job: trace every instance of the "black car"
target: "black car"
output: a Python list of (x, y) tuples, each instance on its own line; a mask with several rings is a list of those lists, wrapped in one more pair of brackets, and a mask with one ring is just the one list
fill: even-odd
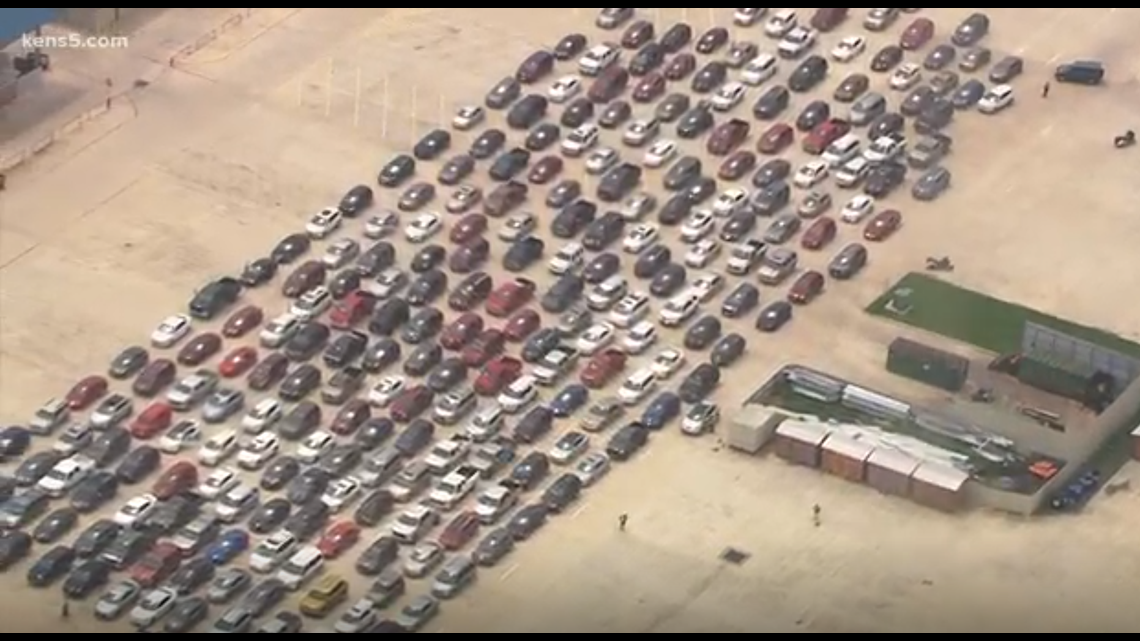
[(17, 468), (13, 476), (20, 487), (28, 487), (34, 485), (64, 458), (63, 453), (52, 450), (46, 450), (29, 455)]
[(583, 247), (590, 251), (602, 251), (621, 238), (625, 227), (625, 218), (618, 212), (610, 211), (595, 220), (586, 227), (582, 240)]
[(730, 319), (739, 318), (749, 313), (759, 304), (760, 292), (756, 286), (746, 282), (742, 282), (727, 295), (722, 303), (721, 314), (725, 317)]
[[(321, 496), (327, 488), (332, 479), (326, 472), (314, 467), (304, 469), (286, 488), (286, 498), (295, 505), (302, 506), (314, 505), (313, 501)], [(324, 505), (317, 502), (316, 504)]]
[(488, 172), (493, 181), (504, 182), (510, 180), (526, 170), (530, 160), (531, 152), (523, 147), (516, 147), (500, 155), (492, 164)]
[(479, 160), (490, 158), (499, 152), (506, 143), (507, 137), (503, 131), (498, 129), (487, 129), (480, 134), (473, 142), (468, 152), (469, 155)]
[(472, 554), (472, 559), (477, 565), (485, 567), (493, 566), (506, 556), (514, 547), (514, 539), (509, 528), (503, 527), (494, 530), (486, 535), (476, 546)]
[(403, 341), (415, 345), (431, 339), (441, 331), (445, 320), (443, 312), (433, 307), (425, 307), (416, 312), (403, 326), (401, 330), (401, 337)]
[(674, 163), (668, 170), (663, 178), (663, 186), (668, 190), (673, 191), (677, 191), (686, 187), (701, 176), (702, 168), (701, 160), (695, 156), (683, 156)]
[(300, 473), (302, 466), (298, 460), (289, 456), (278, 456), (269, 463), (263, 472), (259, 482), (261, 488), (268, 491), (277, 491), (283, 488)]
[(722, 327), (720, 320), (715, 316), (710, 314), (702, 317), (688, 327), (684, 335), (683, 342), (685, 348), (691, 350), (704, 350), (713, 344), (721, 335)]
[(289, 588), (278, 578), (268, 578), (257, 584), (247, 593), (242, 602), (243, 607), (247, 609), (255, 617), (261, 617), (282, 602), (289, 593)]
[(677, 136), (682, 139), (696, 139), (714, 127), (715, 121), (710, 105), (700, 104), (691, 109), (682, 116), (677, 123), (676, 130)]
[(574, 33), (565, 36), (556, 44), (552, 51), (555, 58), (561, 61), (569, 60), (578, 56), (585, 48), (588, 42), (587, 37), (579, 33)]
[(755, 118), (762, 120), (771, 120), (779, 116), (788, 106), (790, 102), (791, 96), (789, 89), (782, 85), (774, 85), (761, 94), (752, 107), (752, 112)]
[(91, 524), (75, 539), (73, 548), (77, 556), (82, 559), (86, 559), (98, 556), (118, 537), (123, 530), (122, 526), (109, 519), (101, 519)]
[(741, 335), (737, 333), (732, 333), (722, 337), (714, 346), (710, 355), (710, 363), (719, 368), (730, 366), (738, 360), (745, 352), (747, 345), (747, 340)]
[(751, 178), (752, 185), (758, 189), (762, 189), (774, 184), (785, 181), (790, 174), (792, 167), (790, 162), (781, 158), (776, 158), (766, 162), (760, 166)]
[(205, 597), (197, 596), (190, 596), (176, 602), (172, 610), (163, 618), (163, 632), (170, 633), (189, 633), (209, 616), (209, 604)]
[(557, 238), (568, 239), (577, 236), (588, 225), (593, 222), (597, 213), (597, 205), (591, 201), (584, 199), (579, 199), (562, 209), (553, 219), (551, 225), (551, 234)]
[(798, 116), (795, 125), (798, 130), (804, 132), (810, 131), (830, 118), (831, 114), (830, 106), (828, 102), (823, 100), (814, 100), (804, 107)]
[(506, 107), (517, 99), (521, 94), (521, 84), (517, 79), (512, 76), (507, 76), (501, 80), (486, 94), (484, 103), (489, 109), (498, 110)]
[(366, 452), (373, 450), (391, 437), (395, 429), (394, 421), (386, 417), (374, 417), (365, 421), (353, 436), (353, 443)]
[(405, 154), (401, 154), (389, 161), (380, 171), (377, 178), (377, 182), (381, 187), (392, 188), (397, 187), (401, 185), (414, 175), (416, 167), (416, 161), (412, 156)]
[(250, 517), (248, 524), (250, 531), (256, 534), (267, 534), (273, 532), (290, 518), (292, 511), (292, 503), (287, 499), (278, 497), (267, 501), (256, 509)]
[(19, 486), (14, 478), (7, 476), (0, 476), (0, 505), (12, 498)]
[(657, 272), (653, 277), (650, 286), (650, 293), (654, 296), (660, 298), (668, 298), (679, 292), (685, 284), (687, 279), (687, 271), (685, 267), (677, 263), (669, 263)]
[(452, 357), (441, 361), (429, 374), (426, 380), (427, 387), (434, 392), (443, 393), (455, 388), (466, 380), (468, 373), (468, 368), (460, 357)]
[(505, 270), (515, 273), (523, 271), (541, 259), (544, 253), (545, 243), (539, 238), (532, 236), (528, 236), (512, 243), (503, 257), (502, 265)]
[(889, 71), (895, 67), (902, 61), (904, 55), (904, 51), (899, 45), (888, 45), (876, 53), (871, 62), (871, 70), (876, 72), (883, 73)]
[(443, 153), (450, 148), (452, 139), (450, 132), (444, 129), (434, 129), (418, 141), (413, 148), (413, 154), (416, 160), (432, 160), (439, 157)]
[(716, 194), (718, 186), (716, 179), (709, 176), (700, 176), (685, 187), (684, 196), (695, 205), (697, 205), (707, 200)]
[(558, 328), (550, 327), (544, 327), (537, 331), (528, 338), (521, 352), (521, 356), (525, 363), (534, 363), (540, 361), (545, 355), (561, 344), (565, 337)]
[(405, 297), (406, 302), (414, 306), (421, 306), (429, 304), (444, 294), (448, 285), (448, 278), (445, 272), (438, 269), (434, 269), (421, 274), (410, 284)]
[[(533, 407), (516, 423), (512, 432), (512, 437), (515, 442), (522, 443), (535, 443), (552, 430), (556, 415), (550, 407), (543, 405)], [(511, 476), (506, 482), (526, 489), (531, 489), (544, 478), (549, 469), (549, 461), (544, 453), (533, 452), (518, 463), (512, 471)]]
[(248, 287), (257, 287), (266, 283), (273, 279), (277, 272), (278, 266), (277, 262), (270, 258), (266, 257), (253, 260), (245, 265), (238, 279), (243, 286)]
[(379, 489), (372, 492), (363, 499), (355, 511), (353, 518), (356, 523), (363, 527), (373, 527), (377, 525), (394, 510), (396, 503), (392, 494), (386, 489)]
[(730, 243), (740, 242), (752, 232), (756, 225), (756, 215), (751, 211), (746, 209), (737, 212), (731, 215), (726, 219), (719, 232), (719, 236), (722, 241)]
[(594, 103), (587, 98), (582, 97), (573, 100), (563, 108), (560, 118), (560, 122), (563, 126), (574, 128), (581, 126), (594, 117), (595, 108)]
[(356, 445), (348, 444), (342, 444), (336, 446), (321, 457), (318, 462), (318, 467), (335, 478), (341, 478), (345, 476), (363, 461), (363, 450)]
[(115, 470), (115, 474), (121, 483), (132, 484), (140, 482), (152, 473), (157, 470), (161, 463), (162, 459), (161, 453), (154, 447), (147, 445), (140, 445), (126, 454), (120, 461)]
[(32, 536), (20, 530), (5, 530), (0, 532), (0, 571), (6, 570), (26, 558), (32, 549), (33, 543)]
[(582, 278), (588, 284), (598, 284), (606, 280), (620, 271), (622, 263), (620, 256), (612, 252), (605, 252), (593, 257), (585, 266), (582, 271)]
[(599, 182), (596, 192), (598, 199), (603, 202), (611, 203), (620, 201), (626, 197), (639, 183), (643, 172), (640, 167), (631, 163), (622, 163), (607, 171)]
[(878, 198), (886, 197), (904, 181), (907, 171), (906, 166), (896, 162), (886, 162), (875, 167), (868, 176), (864, 184), (863, 191), (868, 195)]
[(28, 449), (31, 443), (31, 433), (26, 427), (12, 425), (4, 428), (0, 433), (0, 459), (7, 460), (20, 457), (24, 455)]
[(206, 556), (199, 556), (185, 561), (171, 576), (167, 581), (167, 586), (174, 589), (180, 597), (191, 594), (214, 579), (216, 572), (215, 564)]
[(641, 253), (635, 263), (634, 269), (634, 273), (636, 277), (641, 279), (652, 278), (658, 274), (662, 269), (671, 264), (672, 255), (669, 247), (663, 244), (655, 244)]
[(339, 334), (322, 353), (322, 359), (327, 366), (332, 369), (340, 369), (355, 361), (366, 351), (369, 341), (367, 334), (357, 331), (350, 331)]
[(68, 598), (78, 600), (85, 599), (97, 590), (101, 589), (108, 583), (113, 569), (110, 564), (100, 559), (91, 559), (81, 563), (71, 571), (65, 580), (62, 588), (63, 592)]
[(60, 545), (53, 548), (37, 559), (29, 569), (26, 576), (29, 586), (40, 588), (49, 586), (62, 578), (71, 570), (76, 558), (74, 550), (68, 546)]
[(414, 350), (410, 354), (403, 364), (403, 372), (409, 376), (416, 377), (424, 376), (443, 360), (443, 352), (442, 348), (438, 343), (430, 342), (421, 345)]
[(331, 329), (326, 325), (318, 321), (309, 321), (304, 323), (286, 343), (282, 352), (291, 360), (295, 362), (307, 361), (321, 352), (327, 344), (332, 334)]
[(690, 87), (692, 91), (699, 94), (711, 92), (724, 83), (727, 77), (729, 68), (725, 62), (721, 61), (710, 61), (698, 70), (692, 78)]
[(606, 446), (606, 452), (612, 460), (621, 461), (628, 460), (647, 444), (649, 436), (649, 431), (639, 423), (633, 422), (622, 427), (613, 434)]
[(80, 513), (89, 513), (98, 509), (114, 498), (118, 490), (119, 480), (113, 473), (106, 471), (98, 471), (82, 481), (71, 491), (69, 499), (71, 507)]
[(476, 165), (476, 160), (468, 154), (459, 154), (447, 160), (441, 168), (437, 176), (437, 180), (440, 184), (449, 186), (458, 184), (474, 172)]
[(518, 130), (528, 130), (545, 117), (549, 103), (546, 97), (536, 94), (529, 94), (512, 106), (507, 115), (507, 124), (510, 128)]
[(411, 272), (419, 274), (437, 268), (445, 262), (447, 254), (447, 250), (444, 246), (437, 244), (430, 244), (419, 249), (413, 257), (409, 265)]
[(647, 42), (632, 56), (628, 68), (630, 75), (637, 77), (644, 76), (657, 69), (665, 62), (667, 51), (659, 42)]
[(311, 246), (312, 240), (306, 233), (296, 233), (285, 237), (279, 241), (270, 254), (270, 258), (280, 265), (291, 264), (308, 252)]
[(373, 577), (378, 575), (391, 564), (398, 560), (401, 546), (398, 540), (391, 536), (380, 536), (363, 551), (357, 560), (354, 567), (359, 574), (366, 577)]
[(389, 337), (385, 336), (373, 342), (361, 357), (360, 367), (367, 373), (378, 373), (400, 360), (402, 348), (399, 342)]
[(582, 186), (580, 182), (570, 179), (565, 179), (553, 186), (547, 193), (545, 200), (545, 204), (549, 207), (555, 209), (560, 209), (577, 200), (582, 195)]
[(493, 279), (486, 272), (477, 272), (471, 274), (462, 280), (454, 289), (448, 297), (448, 307), (454, 311), (469, 311), (484, 301), (492, 292), (494, 285)]
[(705, 362), (698, 365), (684, 379), (678, 391), (679, 396), (686, 403), (693, 404), (703, 401), (716, 387), (720, 381), (720, 370), (715, 364)]
[(577, 474), (571, 473), (564, 473), (546, 488), (542, 496), (542, 501), (551, 512), (558, 513), (563, 511), (578, 499), (583, 488), (583, 482)]
[(553, 123), (545, 122), (539, 124), (530, 131), (524, 140), (524, 145), (525, 149), (533, 152), (540, 152), (545, 150), (556, 144), (559, 140), (561, 136), (561, 130), (559, 126)]
[(770, 304), (763, 309), (757, 319), (756, 324), (757, 329), (764, 332), (775, 332), (784, 326), (792, 317), (793, 310), (791, 304), (784, 300), (779, 300)]
[(558, 278), (542, 297), (540, 302), (543, 309), (550, 313), (562, 313), (571, 307), (581, 296), (585, 287), (585, 280), (577, 274), (564, 274)]
[(338, 208), (345, 217), (350, 218), (354, 218), (358, 215), (372, 206), (374, 199), (374, 195), (372, 189), (366, 185), (356, 185), (347, 191), (338, 204)]
[(693, 30), (691, 26), (683, 22), (678, 22), (673, 25), (660, 36), (659, 41), (669, 54), (676, 53), (687, 46), (693, 38)]
[(300, 401), (320, 387), (322, 380), (322, 371), (314, 365), (305, 363), (290, 371), (280, 385), (278, 389), (278, 395), (284, 400), (294, 402)]
[(241, 293), (242, 285), (238, 280), (228, 277), (222, 277), (208, 284), (196, 293), (188, 305), (188, 311), (192, 317), (202, 320), (211, 320), (224, 310), (236, 302)]
[(632, 106), (628, 101), (622, 100), (616, 100), (606, 105), (598, 116), (597, 126), (606, 129), (614, 129), (621, 126), (632, 117)]
[(789, 77), (788, 82), (788, 87), (792, 92), (804, 93), (814, 88), (826, 77), (829, 66), (826, 58), (816, 54), (812, 54), (796, 66)]
[(691, 109), (691, 99), (686, 93), (675, 92), (667, 95), (661, 100), (658, 103), (654, 110), (654, 116), (660, 121), (666, 123), (674, 122)]
[(506, 527), (514, 540), (519, 541), (528, 539), (546, 523), (549, 517), (549, 508), (542, 502), (525, 506), (516, 511)]

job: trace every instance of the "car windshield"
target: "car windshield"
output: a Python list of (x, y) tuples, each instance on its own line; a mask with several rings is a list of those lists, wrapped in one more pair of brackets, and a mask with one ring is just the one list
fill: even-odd
[(147, 609), (156, 609), (163, 606), (172, 599), (172, 593), (163, 590), (158, 591), (154, 591), (147, 594), (142, 603), (142, 606)]

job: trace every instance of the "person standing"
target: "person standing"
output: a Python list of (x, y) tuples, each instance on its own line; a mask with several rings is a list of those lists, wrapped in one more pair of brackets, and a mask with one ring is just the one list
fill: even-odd
[(1043, 84), (1042, 91), (1042, 98), (1048, 98), (1051, 88), (1051, 83), (1047, 81)]
[(619, 527), (619, 531), (623, 532), (626, 531), (628, 520), (628, 514), (623, 513), (619, 517), (618, 521)]
[(813, 505), (812, 511), (813, 523), (814, 527), (821, 527), (821, 514), (822, 510), (820, 505), (818, 503)]

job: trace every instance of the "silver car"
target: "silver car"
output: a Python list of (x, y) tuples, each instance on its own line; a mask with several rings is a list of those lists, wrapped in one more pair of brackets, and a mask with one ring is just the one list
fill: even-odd
[(522, 212), (511, 216), (505, 220), (498, 233), (499, 239), (508, 242), (513, 242), (530, 235), (537, 228), (537, 218), (532, 212)]
[(410, 631), (418, 631), (439, 613), (439, 601), (428, 595), (421, 595), (416, 597), (403, 608), (395, 618), (397, 624)]
[(222, 423), (243, 409), (245, 401), (245, 394), (240, 390), (232, 388), (222, 388), (213, 392), (204, 403), (202, 410), (202, 418), (207, 423), (213, 424)]
[(143, 595), (137, 604), (131, 611), (129, 617), (132, 624), (140, 628), (150, 628), (173, 609), (177, 600), (177, 591), (170, 588), (156, 588)]
[(360, 252), (360, 246), (358, 242), (352, 239), (346, 238), (338, 240), (330, 245), (325, 252), (321, 260), (331, 269), (338, 269), (346, 265), (358, 256)]
[(142, 592), (142, 587), (133, 580), (124, 580), (108, 588), (97, 601), (94, 607), (94, 616), (98, 619), (106, 621), (114, 620), (120, 617), (137, 602)]
[(603, 452), (590, 452), (581, 459), (575, 468), (575, 472), (582, 482), (585, 487), (593, 484), (607, 473), (610, 467), (610, 461), (607, 455)]
[(775, 244), (781, 244), (789, 240), (799, 229), (801, 225), (801, 219), (797, 216), (789, 214), (785, 214), (777, 217), (773, 220), (766, 230), (763, 236), (763, 240), (768, 243)]
[(576, 431), (571, 431), (562, 435), (555, 443), (550, 452), (550, 459), (557, 464), (565, 465), (570, 463), (583, 454), (589, 446), (589, 438), (586, 434)]

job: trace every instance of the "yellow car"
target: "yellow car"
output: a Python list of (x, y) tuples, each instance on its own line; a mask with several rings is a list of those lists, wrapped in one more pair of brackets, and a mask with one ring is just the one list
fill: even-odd
[(315, 618), (322, 618), (326, 616), (335, 608), (348, 598), (348, 582), (338, 575), (330, 574), (321, 578), (319, 582), (307, 592), (302, 598), (299, 605), (300, 612), (304, 615)]

